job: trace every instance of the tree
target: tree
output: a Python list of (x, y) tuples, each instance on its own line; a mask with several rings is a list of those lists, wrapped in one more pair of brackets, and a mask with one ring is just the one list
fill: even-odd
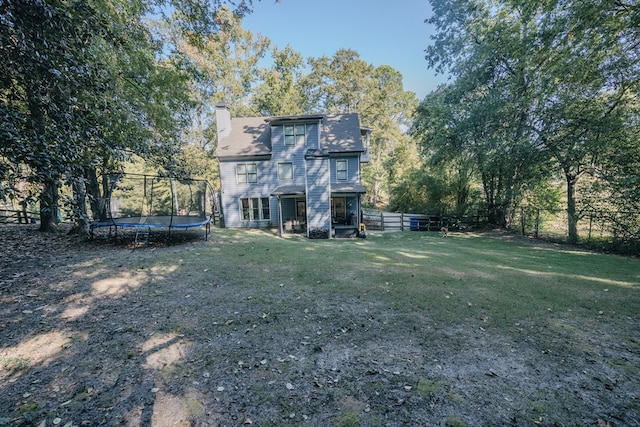
[[(402, 75), (392, 67), (383, 65), (374, 69), (372, 79), (374, 84), (365, 95), (359, 111), (361, 119), (364, 125), (372, 129), (369, 151), (371, 161), (363, 167), (363, 177), (368, 189), (367, 193), (370, 205), (374, 206), (388, 201), (390, 186), (394, 185), (401, 171), (413, 164), (412, 156), (415, 152), (415, 146), (407, 134), (413, 115), (418, 103), (417, 99), (414, 93), (403, 89)], [(394, 163), (394, 168), (388, 168), (389, 163)], [(395, 176), (391, 171), (396, 171)]]
[(362, 60), (357, 52), (343, 49), (336, 52), (332, 58), (325, 57), (308, 59), (312, 71), (303, 78), (302, 86), (309, 101), (306, 111), (325, 111), (329, 113), (337, 113), (358, 112), (362, 125), (372, 129), (369, 151), (370, 162), (363, 168), (363, 179), (368, 190), (369, 205), (375, 206), (386, 199), (389, 177), (385, 165), (396, 146), (401, 146), (407, 142), (406, 130), (409, 126), (417, 101), (414, 92), (404, 91), (401, 74), (389, 66), (374, 67)]
[(218, 166), (212, 155), (216, 142), (216, 135), (214, 106), (222, 101), (228, 105), (234, 115), (254, 114), (250, 101), (251, 95), (258, 80), (260, 59), (264, 56), (270, 43), (268, 39), (259, 35), (255, 35), (241, 27), (241, 16), (222, 5), (216, 12), (213, 19), (217, 32), (209, 34), (201, 34), (195, 39), (180, 32), (180, 28), (172, 27), (166, 36), (174, 39), (176, 49), (191, 77), (189, 93), (193, 101), (193, 107), (190, 111), (189, 120), (184, 129), (183, 138), (185, 143), (175, 165), (177, 174), (188, 176), (198, 176), (206, 179), (214, 185), (218, 182)]
[[(56, 221), (59, 205), (59, 188), (64, 182), (75, 185), (76, 196), (72, 199), (80, 229), (86, 222), (80, 185), (85, 184), (95, 212), (103, 212), (99, 204), (98, 168), (112, 168), (134, 152), (172, 168), (179, 147), (177, 134), (186, 102), (184, 84), (187, 76), (145, 25), (144, 15), (156, 6), (162, 7), (165, 2), (148, 0), (100, 2), (91, 0), (60, 2), (41, 0), (0, 2), (0, 38), (0, 120), (2, 130), (0, 152), (0, 180), (25, 179), (40, 186), (41, 231), (50, 230)], [(220, 6), (221, 2), (202, 3), (196, 0), (173, 1), (179, 26), (185, 33), (196, 29), (204, 35), (217, 29), (209, 20), (211, 8)], [(235, 12), (246, 12), (247, 2), (241, 1)], [(4, 186), (2, 196), (9, 194), (10, 186)], [(17, 176), (24, 171), (27, 176)]]
[(567, 210), (569, 218), (569, 241), (577, 241), (577, 219), (575, 187), (580, 176), (594, 168), (606, 148), (615, 146), (616, 138), (607, 138), (622, 129), (629, 101), (637, 91), (638, 56), (636, 31), (638, 19), (623, 2), (606, 1), (598, 4), (549, 0), (535, 3), (518, 0), (504, 1), (448, 1), (432, 0), (434, 15), (429, 21), (438, 30), (433, 45), (426, 49), (428, 63), (441, 71), (449, 70), (456, 78), (455, 87), (465, 95), (457, 98), (471, 100), (463, 123), (474, 124), (473, 136), (482, 148), (473, 152), (482, 176), (486, 201), (498, 224), (505, 225), (509, 208), (517, 201), (525, 187), (549, 174), (549, 166), (556, 165), (556, 170), (565, 176), (567, 185)]
[(187, 38), (177, 40), (177, 48), (187, 63), (194, 78), (193, 93), (196, 97), (198, 112), (208, 115), (212, 112), (211, 108), (219, 101), (224, 101), (237, 114), (251, 112), (249, 105), (249, 99), (256, 81), (259, 67), (259, 61), (265, 54), (269, 45), (269, 39), (259, 35), (255, 35), (241, 27), (241, 18), (235, 14), (227, 7), (223, 6), (216, 13), (214, 19), (219, 30), (214, 34), (202, 36), (199, 44), (194, 44)]
[[(580, 218), (577, 195), (577, 186), (580, 179), (587, 174), (595, 176), (607, 159), (619, 152), (627, 152), (626, 142), (633, 139), (636, 127), (628, 125), (632, 122), (640, 80), (638, 76), (640, 61), (637, 36), (638, 17), (630, 5), (620, 2), (609, 1), (596, 4), (572, 2), (564, 15), (554, 21), (553, 46), (551, 50), (552, 59), (545, 65), (540, 87), (537, 119), (533, 124), (536, 134), (536, 142), (549, 157), (554, 160), (566, 180), (566, 195), (569, 241), (575, 243), (578, 239), (577, 224)], [(633, 155), (622, 162), (633, 161)]]
[[(472, 142), (474, 160), (482, 180), (490, 221), (501, 226), (505, 226), (511, 210), (521, 196), (526, 182), (540, 176), (542, 163), (538, 162), (538, 151), (531, 143), (529, 123), (532, 119), (533, 93), (537, 74), (545, 59), (545, 45), (536, 40), (537, 28), (535, 24), (539, 18), (528, 4), (519, 5), (509, 4), (514, 2), (480, 1), (465, 2), (456, 1), (451, 4), (433, 0), (434, 16), (428, 21), (439, 29), (432, 46), (426, 49), (428, 63), (441, 71), (448, 70), (456, 77), (453, 94), (446, 101), (460, 104), (452, 112), (454, 120), (446, 134), (456, 133)], [(538, 8), (543, 11), (548, 2), (542, 2)]]
[(262, 82), (258, 87), (253, 98), (252, 103), (261, 115), (269, 116), (299, 115), (304, 113), (304, 109), (308, 104), (300, 84), (303, 74), (304, 61), (302, 55), (287, 45), (284, 49), (280, 49), (276, 46), (272, 49), (273, 66), (261, 71)]
[[(425, 176), (432, 175), (430, 188), (443, 199), (447, 196), (456, 201), (444, 211), (453, 212), (459, 215), (465, 214), (471, 202), (471, 186), (479, 170), (476, 160), (476, 152), (479, 142), (476, 138), (477, 130), (473, 122), (467, 121), (470, 116), (468, 109), (473, 106), (463, 99), (459, 99), (455, 86), (442, 86), (430, 94), (420, 103), (412, 129), (412, 134), (419, 142), (422, 149), (422, 153), (428, 167), (423, 173)], [(442, 210), (445, 206), (436, 200)], [(434, 194), (429, 194), (430, 199)]]
[(66, 175), (77, 175), (77, 165), (83, 163), (85, 151), (82, 142), (82, 136), (87, 127), (77, 118), (89, 93), (83, 87), (90, 80), (95, 69), (86, 66), (86, 46), (99, 26), (98, 18), (92, 15), (88, 4), (80, 2), (73, 4), (66, 3), (54, 5), (42, 0), (19, 2), (3, 2), (0, 6), (2, 29), (1, 57), (0, 120), (4, 129), (1, 155), (5, 161), (5, 169), (22, 170), (28, 174), (23, 179), (42, 185), (39, 197), (41, 214), (41, 230), (49, 231), (57, 219), (59, 189), (61, 179)]
[(307, 75), (302, 83), (309, 105), (304, 109), (309, 112), (320, 111), (335, 114), (361, 111), (362, 104), (368, 93), (375, 85), (373, 78), (373, 66), (360, 59), (357, 51), (346, 49), (340, 49), (330, 58), (325, 56), (318, 58), (309, 58), (308, 62), (312, 71)]

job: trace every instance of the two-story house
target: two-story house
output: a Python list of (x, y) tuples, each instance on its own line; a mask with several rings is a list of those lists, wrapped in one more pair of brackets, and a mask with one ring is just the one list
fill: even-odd
[(349, 236), (356, 235), (360, 220), (361, 196), (365, 191), (361, 178), (361, 163), (368, 161), (368, 141), (370, 130), (360, 126), (357, 114), (311, 115), (276, 117), (256, 117), (232, 118), (228, 109), (223, 103), (216, 106), (218, 143), (215, 153), (220, 165), (221, 195), (221, 208), (225, 227), (277, 227), (281, 235), (287, 232), (299, 232), (311, 237)]

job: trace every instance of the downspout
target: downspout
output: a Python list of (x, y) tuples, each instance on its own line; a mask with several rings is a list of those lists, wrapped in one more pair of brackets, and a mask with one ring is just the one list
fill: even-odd
[(304, 193), (305, 201), (305, 215), (306, 231), (306, 235), (308, 239), (310, 235), (309, 232), (309, 222), (308, 218), (309, 206), (310, 206), (308, 198), (308, 170), (307, 163), (308, 165), (308, 160), (305, 155), (303, 157), (305, 172), (305, 189)]
[[(321, 140), (322, 132), (321, 128), (322, 128), (324, 118), (322, 118), (318, 120), (317, 133), (317, 148), (321, 153), (322, 151)], [(331, 231), (329, 228), (329, 239), (330, 237)], [(307, 207), (307, 216), (309, 211), (308, 206)], [(307, 231), (308, 237), (309, 235), (309, 231)], [(309, 223), (307, 220), (307, 224)]]

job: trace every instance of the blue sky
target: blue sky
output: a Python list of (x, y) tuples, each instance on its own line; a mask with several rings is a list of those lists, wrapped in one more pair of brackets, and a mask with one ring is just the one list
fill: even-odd
[(282, 48), (289, 44), (305, 58), (325, 56), (331, 57), (337, 50), (344, 48), (358, 51), (361, 59), (375, 66), (388, 65), (400, 72), (403, 77), (404, 89), (415, 92), (420, 99), (446, 80), (446, 76), (438, 75), (429, 68), (424, 56), (424, 49), (429, 45), (432, 28), (424, 22), (431, 14), (428, 0), (281, 0), (278, 4), (271, 0), (254, 0), (254, 12), (243, 19), (243, 27), (254, 33), (260, 33), (270, 39), (272, 44)]

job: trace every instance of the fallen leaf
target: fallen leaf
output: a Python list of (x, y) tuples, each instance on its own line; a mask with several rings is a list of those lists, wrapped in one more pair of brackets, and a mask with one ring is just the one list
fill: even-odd
[(294, 389), (294, 387), (291, 383), (287, 383), (286, 386), (287, 389), (292, 390)]

